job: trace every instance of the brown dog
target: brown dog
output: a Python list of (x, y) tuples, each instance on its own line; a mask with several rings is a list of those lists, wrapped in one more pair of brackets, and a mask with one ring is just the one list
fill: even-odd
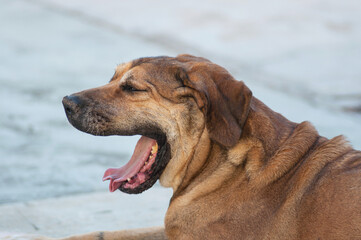
[(68, 238), (71, 239), (264, 239), (361, 239), (361, 152), (354, 150), (341, 135), (330, 140), (320, 136), (309, 122), (295, 123), (289, 121), (281, 115), (272, 111), (255, 97), (243, 82), (236, 81), (225, 69), (205, 59), (186, 55), (181, 55), (175, 58), (166, 57), (142, 58), (119, 66), (110, 82), (105, 86), (84, 91), (64, 98), (63, 102), (68, 119), (79, 130), (96, 135), (142, 135), (128, 164), (118, 169), (107, 169), (103, 180), (110, 180), (110, 191), (120, 190), (129, 193), (139, 193), (151, 187), (159, 179), (163, 187), (172, 187), (174, 192), (165, 219), (165, 228), (144, 229), (132, 231), (102, 232)]

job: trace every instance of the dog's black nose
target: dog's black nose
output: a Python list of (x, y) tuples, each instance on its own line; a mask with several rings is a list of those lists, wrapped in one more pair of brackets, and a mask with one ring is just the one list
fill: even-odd
[(65, 96), (62, 101), (65, 111), (67, 115), (72, 114), (78, 109), (81, 102), (79, 97), (74, 95), (70, 95), (72, 96)]

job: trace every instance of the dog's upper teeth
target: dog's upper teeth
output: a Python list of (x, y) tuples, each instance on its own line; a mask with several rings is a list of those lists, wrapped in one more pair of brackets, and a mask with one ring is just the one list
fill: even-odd
[(130, 178), (127, 178), (128, 183), (130, 180)]
[(157, 153), (158, 148), (158, 144), (157, 143), (153, 146), (152, 147), (151, 154), (155, 153), (156, 151)]

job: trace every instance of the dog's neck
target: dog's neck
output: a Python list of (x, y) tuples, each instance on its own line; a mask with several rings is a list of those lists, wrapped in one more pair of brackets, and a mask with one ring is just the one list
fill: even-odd
[[(189, 193), (193, 194), (195, 198), (201, 194), (205, 194), (224, 184), (233, 176), (235, 171), (239, 173), (237, 176), (252, 184), (258, 182), (257, 186), (264, 186), (273, 181), (284, 176), (311, 147), (318, 140), (318, 133), (310, 123), (306, 122), (299, 124), (293, 123), (281, 115), (273, 111), (256, 98), (252, 100), (248, 118), (243, 128), (242, 135), (238, 143), (233, 147), (228, 149), (214, 142), (209, 140), (207, 133), (203, 134), (195, 152), (202, 152), (203, 154), (197, 155), (190, 161), (183, 179), (179, 185), (175, 190), (173, 197)], [(297, 149), (288, 148), (288, 146), (294, 146), (295, 143), (300, 147)], [(212, 180), (212, 175), (216, 176), (214, 182)], [(218, 180), (224, 178), (224, 183)], [(208, 155), (203, 153), (208, 151)], [(221, 162), (220, 159), (226, 159)], [(223, 174), (222, 178), (218, 177)]]
[(300, 161), (302, 161), (303, 157), (309, 150), (323, 140), (319, 135), (316, 129), (308, 122), (303, 122), (299, 124), (290, 121), (280, 114), (273, 111), (256, 98), (252, 102), (248, 119), (243, 129), (242, 139), (249, 139), (251, 141), (251, 146), (243, 163), (244, 171), (250, 184), (263, 187), (282, 178)]
[(290, 121), (280, 114), (272, 110), (261, 101), (254, 97), (251, 102), (248, 118), (243, 128), (241, 139), (252, 139), (255, 141), (259, 141), (262, 146), (264, 153), (264, 158), (268, 159), (275, 154), (275, 153), (284, 142), (291, 134), (297, 126), (298, 124)]

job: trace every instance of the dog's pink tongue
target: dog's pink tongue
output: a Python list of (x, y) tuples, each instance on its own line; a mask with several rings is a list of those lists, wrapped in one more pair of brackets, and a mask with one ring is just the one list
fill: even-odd
[(109, 189), (112, 193), (116, 190), (121, 186), (121, 182), (131, 178), (138, 173), (148, 158), (149, 157), (152, 146), (156, 144), (156, 140), (143, 136), (138, 140), (134, 152), (129, 162), (124, 166), (120, 168), (110, 168), (106, 170), (103, 177), (103, 181), (110, 180)]

